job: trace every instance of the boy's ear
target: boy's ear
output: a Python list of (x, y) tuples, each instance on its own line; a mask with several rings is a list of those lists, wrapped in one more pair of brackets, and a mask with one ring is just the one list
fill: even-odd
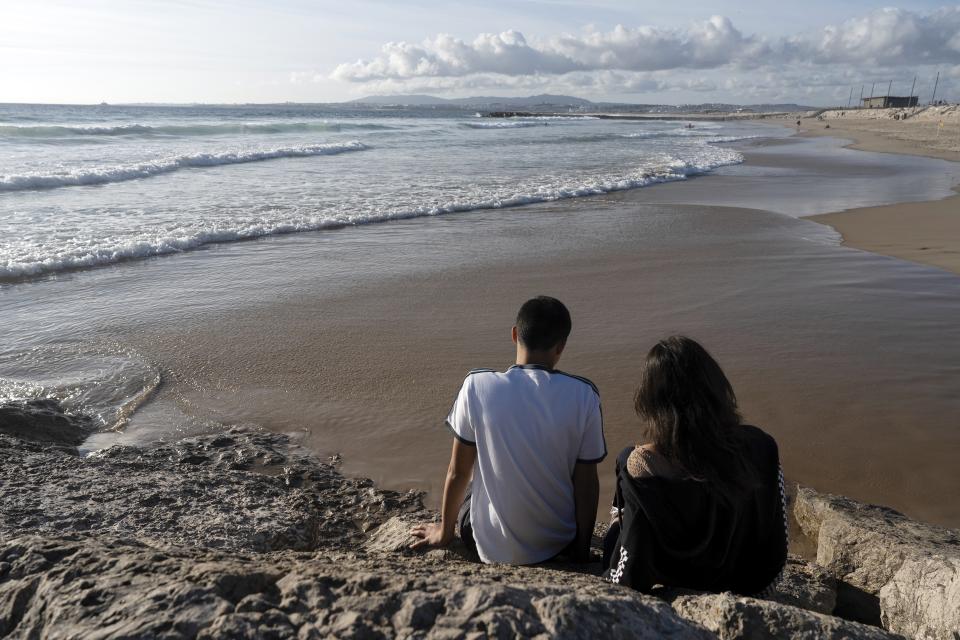
[(511, 335), (512, 341), (514, 344), (518, 344), (518, 334), (517, 327), (513, 326), (511, 330)]
[(566, 344), (566, 340), (564, 340), (560, 342), (554, 347), (556, 355), (559, 356), (561, 355), (564, 349)]

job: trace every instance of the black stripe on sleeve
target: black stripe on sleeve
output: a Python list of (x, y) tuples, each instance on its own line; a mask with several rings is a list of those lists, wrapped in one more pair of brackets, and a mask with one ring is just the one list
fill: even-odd
[(607, 456), (606, 452), (600, 457), (595, 459), (589, 460), (577, 459), (576, 462), (578, 464), (596, 464), (602, 462)]
[(467, 439), (458, 434), (449, 421), (445, 421), (445, 424), (447, 427), (458, 441), (468, 446), (476, 447), (476, 442)]

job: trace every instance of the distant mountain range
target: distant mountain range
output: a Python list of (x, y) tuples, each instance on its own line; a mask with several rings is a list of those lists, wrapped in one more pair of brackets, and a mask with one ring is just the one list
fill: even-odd
[(379, 95), (362, 98), (349, 103), (375, 106), (461, 108), (497, 110), (564, 111), (574, 109), (578, 111), (606, 111), (648, 113), (732, 112), (741, 111), (769, 112), (778, 111), (807, 111), (815, 108), (796, 104), (768, 104), (738, 105), (722, 103), (708, 103), (692, 105), (666, 105), (596, 102), (572, 96), (545, 94), (523, 97), (478, 96), (462, 98), (444, 98), (420, 94), (403, 95)]

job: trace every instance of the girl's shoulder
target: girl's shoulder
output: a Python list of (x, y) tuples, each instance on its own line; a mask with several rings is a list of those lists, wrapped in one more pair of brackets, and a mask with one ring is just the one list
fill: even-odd
[(661, 477), (670, 479), (679, 478), (684, 475), (681, 469), (670, 460), (661, 454), (651, 445), (638, 445), (631, 453), (627, 462), (627, 469), (630, 476), (636, 478)]

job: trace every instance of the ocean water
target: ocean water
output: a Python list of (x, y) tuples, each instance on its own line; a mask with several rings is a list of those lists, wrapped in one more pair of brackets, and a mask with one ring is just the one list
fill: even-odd
[(540, 117), (499, 120), (480, 118), (468, 112), (435, 111), (346, 110), (327, 107), (71, 107), (0, 105), (0, 282), (121, 261), (192, 250), (206, 245), (272, 235), (573, 198), (679, 180), (742, 161), (741, 155), (722, 143), (757, 135), (755, 129), (736, 124), (700, 123), (689, 129), (681, 122), (617, 122), (597, 119)]

